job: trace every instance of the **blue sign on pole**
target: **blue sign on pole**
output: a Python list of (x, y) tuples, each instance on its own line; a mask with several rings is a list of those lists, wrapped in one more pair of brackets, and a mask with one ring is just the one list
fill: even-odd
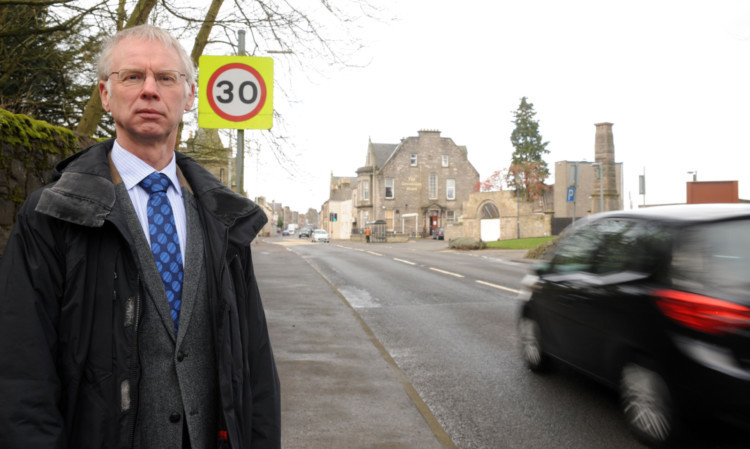
[(575, 200), (575, 187), (569, 187), (567, 191), (567, 202), (574, 202)]

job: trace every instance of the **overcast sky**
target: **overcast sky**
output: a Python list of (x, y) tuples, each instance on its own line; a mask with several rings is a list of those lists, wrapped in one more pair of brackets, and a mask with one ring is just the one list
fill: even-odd
[(435, 129), (468, 149), (468, 157), (483, 179), (510, 164), (513, 148), (510, 142), (513, 114), (524, 95), (533, 103), (544, 140), (549, 142), (546, 160), (551, 169), (560, 160), (594, 160), (595, 122), (613, 122), (615, 157), (624, 167), (624, 202), (626, 209), (644, 203), (638, 192), (638, 176), (646, 172), (646, 204), (685, 202), (688, 172), (698, 170), (698, 180), (739, 180), (740, 198), (750, 199), (750, 88), (750, 3), (743, 1), (651, 0), (647, 1), (469, 0), (383, 0), (389, 14), (399, 20), (371, 24), (362, 31), (368, 46), (356, 60), (369, 62), (366, 67), (331, 71), (321, 76), (291, 80), (298, 104), (283, 105), (287, 134), (295, 147), (288, 152), (298, 166), (294, 175), (283, 169), (271, 154), (248, 154), (245, 185), (251, 197), (262, 195), (302, 212), (319, 207), (328, 199), (330, 175), (351, 176), (364, 164), (368, 142), (395, 143), (424, 129)]

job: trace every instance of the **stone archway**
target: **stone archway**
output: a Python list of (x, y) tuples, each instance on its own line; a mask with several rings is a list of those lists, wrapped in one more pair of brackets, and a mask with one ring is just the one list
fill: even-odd
[(500, 228), (500, 216), (499, 209), (493, 201), (488, 200), (480, 204), (477, 215), (480, 220), (480, 239), (486, 242), (499, 240), (501, 235)]

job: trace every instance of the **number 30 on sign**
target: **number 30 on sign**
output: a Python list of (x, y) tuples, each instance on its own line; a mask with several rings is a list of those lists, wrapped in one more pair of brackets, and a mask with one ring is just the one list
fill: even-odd
[(266, 57), (229, 56), (201, 56), (199, 60), (199, 126), (203, 128), (254, 129), (271, 129), (273, 122), (273, 59)]

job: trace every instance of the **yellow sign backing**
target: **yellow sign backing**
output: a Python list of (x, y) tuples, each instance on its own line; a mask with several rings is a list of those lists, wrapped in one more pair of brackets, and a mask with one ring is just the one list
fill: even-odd
[(269, 57), (229, 56), (201, 56), (199, 60), (199, 104), (198, 123), (201, 128), (229, 129), (270, 129), (273, 124), (273, 59)]

